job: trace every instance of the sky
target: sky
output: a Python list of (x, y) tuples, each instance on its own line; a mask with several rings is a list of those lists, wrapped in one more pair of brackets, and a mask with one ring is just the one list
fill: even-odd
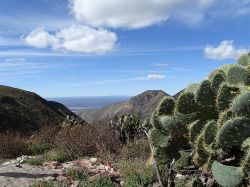
[(100, 96), (119, 95), (133, 96), (147, 90), (162, 90), (173, 95), (192, 83), (199, 82), (207, 77), (210, 72), (224, 64), (235, 63), (239, 56), (249, 51), (250, 47), (250, 0), (112, 0), (27, 0), (23, 1), (17, 0), (1, 0), (0, 5), (0, 78), (1, 84), (35, 92), (44, 97)]

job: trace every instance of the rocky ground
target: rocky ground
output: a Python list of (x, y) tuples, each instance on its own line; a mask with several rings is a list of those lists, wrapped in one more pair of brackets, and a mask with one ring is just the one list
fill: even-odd
[(28, 187), (42, 180), (63, 181), (70, 181), (73, 187), (77, 186), (79, 181), (78, 180), (68, 176), (68, 171), (74, 168), (79, 168), (83, 170), (89, 178), (93, 178), (96, 176), (102, 175), (110, 177), (116, 186), (122, 186), (122, 182), (120, 178), (118, 173), (110, 166), (109, 162), (100, 162), (95, 158), (89, 158), (81, 159), (70, 162), (65, 163), (53, 162), (46, 162), (41, 166), (33, 166), (23, 163), (30, 157), (25, 156), (17, 158), (16, 160), (11, 160), (0, 164), (0, 187)]

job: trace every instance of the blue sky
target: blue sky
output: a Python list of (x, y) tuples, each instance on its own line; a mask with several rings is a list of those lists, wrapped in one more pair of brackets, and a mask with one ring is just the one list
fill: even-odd
[(35, 92), (44, 97), (71, 96), (136, 95), (148, 89), (161, 89), (170, 94), (174, 94), (193, 82), (198, 82), (206, 78), (211, 71), (226, 63), (234, 63), (239, 56), (249, 50), (250, 42), (250, 0), (244, 0), (148, 0), (27, 0), (23, 1), (17, 0), (0, 0), (0, 78), (1, 84), (7, 85)]

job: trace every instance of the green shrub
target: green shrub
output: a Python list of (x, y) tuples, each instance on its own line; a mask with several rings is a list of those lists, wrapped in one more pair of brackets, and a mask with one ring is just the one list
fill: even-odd
[(46, 160), (49, 161), (57, 161), (62, 163), (70, 161), (76, 158), (73, 155), (66, 151), (62, 150), (58, 149), (60, 150), (52, 150), (48, 152), (45, 156)]
[(43, 165), (43, 164), (46, 160), (44, 156), (40, 156), (33, 158), (29, 159), (26, 161), (24, 162), (30, 165), (36, 166), (40, 166)]
[(138, 160), (132, 160), (128, 161), (121, 161), (117, 166), (119, 169), (121, 176), (124, 181), (125, 182), (124, 187), (142, 187), (151, 185), (155, 182), (157, 181), (156, 174), (154, 169), (153, 166), (147, 166), (144, 161)]
[(77, 167), (73, 168), (72, 168), (67, 171), (67, 177), (68, 177), (75, 180), (82, 181), (86, 181), (88, 176), (88, 174), (85, 168)]
[(96, 176), (98, 177), (93, 177), (95, 178), (91, 180), (86, 182), (81, 182), (79, 185), (79, 187), (115, 187), (115, 186), (109, 177), (101, 176)]
[(37, 155), (42, 154), (49, 150), (50, 149), (50, 145), (45, 143), (40, 143), (42, 144), (33, 144), (30, 148), (33, 154)]

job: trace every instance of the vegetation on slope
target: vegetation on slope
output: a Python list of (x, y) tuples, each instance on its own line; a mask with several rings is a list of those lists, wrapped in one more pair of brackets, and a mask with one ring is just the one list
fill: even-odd
[(46, 124), (58, 124), (62, 122), (67, 115), (75, 115), (64, 106), (58, 103), (53, 102), (49, 102), (34, 93), (14, 88), (5, 86), (0, 86), (0, 131), (10, 130), (15, 131), (20, 131), (27, 132), (36, 130), (42, 127)]

